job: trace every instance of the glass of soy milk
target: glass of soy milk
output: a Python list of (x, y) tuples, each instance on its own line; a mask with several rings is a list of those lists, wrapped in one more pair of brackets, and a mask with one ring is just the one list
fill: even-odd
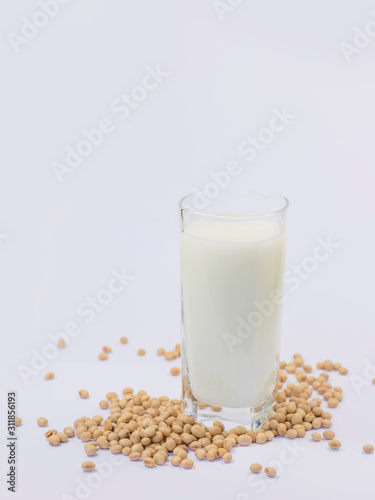
[(214, 199), (210, 191), (190, 194), (179, 203), (181, 232), (182, 354), (183, 410), (201, 422), (217, 418), (250, 425), (254, 430), (264, 421), (275, 399), (279, 365), (279, 340), (280, 334), (286, 237), (286, 217), (288, 201), (285, 197), (268, 193), (227, 189)]

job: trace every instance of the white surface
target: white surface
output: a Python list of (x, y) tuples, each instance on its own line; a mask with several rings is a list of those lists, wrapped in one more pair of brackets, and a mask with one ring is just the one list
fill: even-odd
[[(363, 0), (305, 3), (296, 1), (244, 2), (220, 20), (210, 0), (122, 2), (111, 0), (76, 0), (67, 5), (16, 55), (6, 36), (11, 31), (19, 33), (23, 16), (32, 16), (38, 9), (37, 1), (23, 0), (1, 4), (2, 108), (2, 132), (0, 200), (0, 326), (2, 334), (1, 497), (5, 496), (5, 440), (6, 390), (18, 389), (19, 413), (24, 423), (18, 432), (18, 499), (63, 499), (63, 492), (75, 497), (76, 480), (88, 478), (79, 471), (85, 457), (78, 441), (53, 450), (34, 421), (46, 415), (52, 428), (68, 425), (78, 416), (99, 414), (97, 403), (110, 390), (120, 391), (124, 386), (146, 389), (153, 395), (179, 396), (180, 382), (168, 374), (170, 364), (153, 354), (160, 345), (170, 349), (179, 339), (179, 262), (177, 202), (182, 196), (212, 181), (209, 173), (224, 169), (230, 160), (239, 161), (241, 172), (232, 178), (231, 186), (278, 192), (290, 198), (287, 270), (302, 263), (328, 237), (340, 246), (310, 274), (287, 281), (282, 340), (282, 357), (289, 360), (293, 352), (301, 352), (311, 364), (329, 357), (347, 366), (353, 377), (333, 377), (345, 389), (344, 401), (334, 413), (334, 430), (343, 444), (341, 452), (330, 452), (324, 442), (297, 441), (305, 448), (262, 493), (249, 484), (249, 464), (255, 460), (266, 466), (279, 457), (285, 441), (235, 450), (233, 463), (199, 463), (190, 472), (167, 466), (152, 471), (125, 459), (89, 498), (108, 498), (111, 494), (152, 498), (159, 487), (158, 498), (208, 498), (239, 500), (294, 495), (302, 491), (305, 500), (315, 499), (317, 492), (329, 491), (330, 498), (357, 499), (372, 493), (375, 456), (363, 456), (362, 444), (374, 443), (375, 385), (366, 385), (355, 392), (352, 382), (363, 376), (366, 358), (375, 364), (374, 307), (374, 126), (375, 38), (347, 63), (340, 49), (340, 42), (352, 43), (356, 28), (368, 24), (374, 4)], [(75, 146), (82, 138), (82, 130), (95, 128), (104, 118), (111, 118), (116, 129), (60, 185), (50, 165), (54, 160), (63, 161), (65, 145)], [(57, 333), (69, 321), (77, 321), (83, 330), (26, 388), (16, 371), (19, 364), (30, 365), (32, 349), (40, 350), (48, 341), (47, 332)], [(112, 270), (124, 267), (135, 279), (88, 325), (75, 308), (109, 284)], [(150, 65), (170, 74), (124, 121), (111, 108), (112, 103), (141, 83)], [(237, 151), (247, 149), (246, 138), (259, 133), (284, 106), (295, 118), (250, 162)], [(111, 345), (114, 351), (106, 364), (96, 359), (102, 345)], [(90, 400), (80, 400), (76, 392), (83, 387), (91, 392)], [(55, 371), (56, 379), (47, 383), (43, 378), (45, 371)], [(125, 333), (130, 339), (128, 346), (119, 345), (118, 338)], [(144, 358), (135, 355), (141, 346), (148, 351)]]

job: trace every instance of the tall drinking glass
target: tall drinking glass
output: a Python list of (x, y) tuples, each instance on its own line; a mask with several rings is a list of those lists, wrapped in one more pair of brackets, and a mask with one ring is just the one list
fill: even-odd
[(288, 201), (285, 197), (267, 193), (228, 189), (213, 200), (211, 192), (193, 193), (180, 201), (181, 243), (182, 342), (183, 412), (192, 415), (200, 422), (217, 418), (250, 425), (254, 430), (264, 421), (275, 399), (279, 365), (279, 343), (282, 305), (286, 234), (286, 216)]

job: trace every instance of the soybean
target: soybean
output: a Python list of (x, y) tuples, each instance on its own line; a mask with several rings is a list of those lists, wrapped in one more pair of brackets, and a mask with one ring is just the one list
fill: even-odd
[(182, 461), (181, 457), (177, 456), (173, 456), (171, 459), (171, 464), (174, 466), (178, 466), (180, 465)]
[(275, 469), (271, 467), (267, 467), (266, 469), (265, 467), (265, 474), (269, 477), (275, 477), (277, 473)]
[(335, 436), (335, 433), (332, 431), (324, 431), (323, 433), (323, 437), (328, 440), (333, 440)]
[(374, 451), (374, 447), (375, 446), (371, 445), (368, 444), (363, 446), (363, 451), (366, 453), (373, 453)]
[(94, 470), (96, 466), (95, 463), (91, 462), (92, 461), (89, 461), (82, 463), (81, 468), (85, 471), (90, 471)]
[(341, 445), (341, 443), (337, 440), (330, 440), (328, 444), (331, 449), (336, 450), (340, 449)]
[(194, 463), (191, 459), (186, 459), (182, 460), (181, 464), (183, 468), (189, 469), (193, 467)]
[(59, 445), (61, 441), (60, 436), (56, 435), (58, 434), (53, 434), (48, 438), (48, 442), (52, 445), (55, 446)]

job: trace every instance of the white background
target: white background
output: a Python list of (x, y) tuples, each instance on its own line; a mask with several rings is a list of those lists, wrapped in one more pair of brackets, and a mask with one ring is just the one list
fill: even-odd
[[(228, 161), (237, 160), (243, 170), (230, 185), (285, 194), (290, 200), (287, 269), (300, 264), (314, 253), (318, 238), (329, 238), (339, 247), (299, 284), (298, 290), (286, 288), (281, 357), (288, 361), (294, 352), (301, 352), (310, 364), (329, 358), (348, 367), (350, 376), (332, 375), (333, 383), (344, 387), (344, 401), (334, 413), (334, 429), (343, 446), (339, 452), (328, 451), (327, 443), (297, 440), (303, 450), (283, 465), (276, 480), (253, 483), (248, 468), (253, 461), (266, 465), (281, 459), (286, 439), (234, 450), (232, 464), (199, 462), (190, 472), (167, 466), (150, 469), (124, 458), (97, 490), (86, 491), (86, 497), (96, 499), (122, 495), (140, 498), (212, 498), (237, 500), (283, 498), (303, 492), (305, 500), (315, 499), (318, 490), (330, 498), (368, 497), (374, 489), (375, 456), (362, 454), (362, 444), (374, 443), (375, 387), (367, 381), (366, 360), (375, 364), (374, 307), (374, 191), (375, 37), (368, 40), (347, 62), (340, 47), (341, 42), (353, 43), (356, 27), (363, 29), (375, 16), (375, 2), (340, 0), (308, 2), (243, 0), (219, 17), (211, 0), (159, 1), (72, 0), (16, 53), (7, 36), (11, 32), (21, 35), (22, 17), (30, 18), (40, 9), (34, 0), (1, 3), (1, 93), (0, 274), (2, 351), (1, 400), (1, 497), (6, 493), (6, 391), (18, 390), (18, 413), (24, 423), (18, 430), (18, 499), (47, 499), (84, 498), (76, 493), (77, 481), (89, 479), (79, 468), (85, 457), (82, 446), (76, 439), (55, 449), (49, 446), (35, 420), (44, 415), (59, 431), (80, 416), (102, 414), (97, 403), (110, 391), (128, 386), (149, 391), (152, 396), (180, 397), (180, 380), (168, 374), (172, 364), (154, 354), (159, 346), (172, 349), (179, 340), (179, 297), (178, 200), (211, 181), (209, 173), (224, 169)], [(60, 184), (51, 166), (54, 161), (64, 162), (66, 145), (74, 147), (83, 138), (82, 130), (95, 128), (103, 118), (110, 118), (116, 128), (72, 173), (66, 174)], [(30, 376), (26, 386), (19, 374), (20, 364), (31, 368), (32, 349), (41, 350), (49, 340), (48, 332), (58, 333), (72, 320), (83, 329), (39, 374)], [(89, 324), (75, 312), (78, 305), (107, 286), (113, 269), (123, 269), (135, 279)], [(159, 66), (169, 76), (123, 121), (111, 109), (111, 103), (141, 83), (148, 66)], [(276, 107), (296, 116), (251, 163), (238, 153), (239, 144), (268, 125)], [(96, 358), (104, 344), (114, 350), (105, 364)], [(76, 392), (83, 388), (90, 392), (90, 400), (80, 400)], [(44, 373), (54, 371), (56, 379), (46, 383)], [(118, 342), (123, 334), (130, 339), (125, 347)], [(135, 355), (139, 347), (147, 350), (145, 358)], [(105, 451), (94, 461), (109, 461)]]

